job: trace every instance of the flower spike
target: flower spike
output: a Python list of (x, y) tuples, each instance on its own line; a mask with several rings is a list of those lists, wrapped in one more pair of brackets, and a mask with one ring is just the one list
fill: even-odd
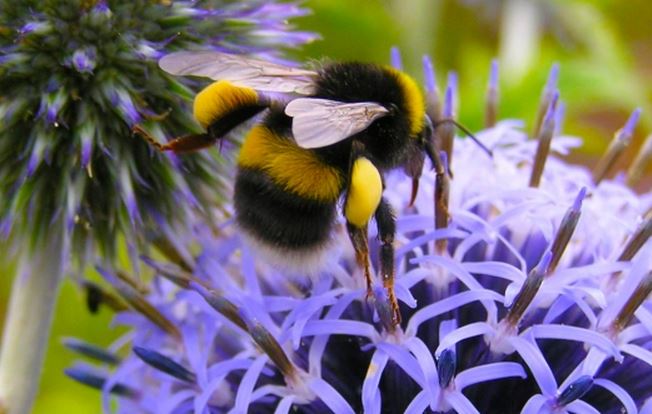
[(593, 179), (596, 185), (600, 183), (606, 176), (612, 167), (628, 146), (640, 116), (641, 109), (636, 109), (629, 117), (624, 127), (617, 131), (603, 156), (598, 162), (593, 171)]
[(485, 101), (485, 118), (484, 123), (486, 129), (495, 126), (498, 115), (498, 102), (499, 98), (498, 93), (498, 85), (499, 67), (498, 60), (494, 59), (491, 63), (491, 66)]

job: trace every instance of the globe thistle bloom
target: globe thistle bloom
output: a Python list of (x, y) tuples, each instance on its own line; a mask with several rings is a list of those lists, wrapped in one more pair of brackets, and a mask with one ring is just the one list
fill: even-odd
[[(610, 180), (558, 158), (581, 143), (577, 138), (560, 135), (563, 112), (556, 89), (556, 67), (542, 95), (542, 115), (535, 129), (536, 139), (529, 139), (518, 120), (495, 122), (495, 115), (488, 116), (489, 127), (476, 135), (492, 151), (492, 157), (470, 140), (455, 140), (453, 130), (438, 126), (436, 139), (443, 167), (433, 171), (425, 166), (417, 199), (409, 200), (413, 181), (399, 170), (387, 175), (385, 195), (397, 211), (396, 261), (397, 269), (396, 294), (401, 305), (402, 323), (395, 326), (387, 293), (379, 281), (367, 298), (364, 279), (342, 230), (342, 250), (319, 275), (309, 279), (291, 278), (264, 263), (242, 240), (231, 219), (216, 219), (217, 230), (199, 220), (174, 253), (142, 258), (156, 273), (147, 289), (137, 288), (131, 277), (103, 268), (97, 269), (119, 294), (102, 291), (109, 304), (124, 303), (114, 322), (131, 327), (130, 333), (106, 350), (71, 339), (68, 346), (97, 363), (81, 362), (66, 371), (71, 378), (101, 390), (104, 411), (109, 412), (115, 399), (118, 413), (320, 412), (598, 413), (635, 412), (651, 405), (652, 389), (646, 380), (652, 373), (652, 267), (651, 258), (652, 194), (637, 195), (618, 179)], [(455, 115), (456, 77), (450, 75), (444, 99), (439, 101), (430, 59), (424, 59), (428, 112), (434, 121)], [(487, 108), (496, 115), (498, 67), (494, 62), (488, 88)], [(640, 112), (636, 110), (614, 139), (624, 141), (631, 135)], [(381, 245), (375, 240), (370, 249), (376, 260)], [(201, 252), (194, 255), (187, 246), (201, 245)]]
[(120, 236), (126, 241), (132, 255), (147, 236), (156, 240), (165, 236), (156, 230), (162, 222), (177, 226), (186, 222), (190, 210), (206, 210), (219, 201), (224, 191), (224, 172), (216, 161), (219, 155), (206, 153), (191, 157), (166, 157), (154, 154), (147, 144), (131, 133), (136, 124), (161, 140), (198, 130), (199, 126), (189, 115), (188, 102), (197, 81), (173, 79), (159, 70), (156, 63), (161, 56), (176, 49), (213, 49), (254, 55), (269, 59), (281, 59), (283, 48), (293, 48), (315, 38), (312, 34), (293, 31), (287, 20), (307, 12), (295, 4), (261, 0), (241, 2), (211, 1), (82, 1), (50, 0), (42, 2), (3, 2), (0, 6), (0, 236), (11, 250), (20, 255), (19, 274), (13, 291), (0, 366), (0, 406), (7, 406), (10, 414), (27, 412), (41, 360), (39, 348), (44, 343), (60, 276), (71, 261), (83, 265), (87, 258), (99, 253), (105, 263), (112, 263)]

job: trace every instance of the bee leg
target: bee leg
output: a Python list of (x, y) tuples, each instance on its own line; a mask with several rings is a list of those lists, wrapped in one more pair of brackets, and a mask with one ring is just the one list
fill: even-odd
[(356, 257), (356, 261), (361, 268), (363, 269), (367, 288), (367, 298), (372, 297), (372, 278), (370, 270), (370, 265), (368, 245), (367, 226), (359, 227), (347, 221), (347, 228), (348, 234), (354, 248)]
[(392, 323), (396, 326), (400, 325), (401, 319), (398, 302), (395, 295), (394, 287), (395, 275), (394, 248), (393, 244), (396, 231), (396, 222), (394, 213), (391, 207), (385, 198), (382, 198), (380, 203), (374, 215), (378, 226), (378, 236), (381, 242), (380, 259), (380, 269), (384, 288), (386, 289), (392, 310), (393, 314), (393, 318)]
[(207, 134), (192, 134), (179, 137), (172, 140), (167, 143), (162, 145), (162, 150), (169, 150), (178, 153), (192, 152), (207, 148), (215, 144), (216, 140)]
[(164, 144), (160, 143), (139, 125), (135, 125), (131, 130), (142, 137), (159, 151), (171, 151), (178, 153), (192, 152), (209, 147), (215, 143), (216, 139), (206, 134), (191, 134), (178, 137)]

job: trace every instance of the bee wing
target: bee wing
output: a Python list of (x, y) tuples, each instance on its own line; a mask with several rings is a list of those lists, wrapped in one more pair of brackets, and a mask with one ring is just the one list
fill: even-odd
[(237, 86), (249, 87), (261, 91), (289, 93), (297, 93), (307, 95), (314, 92), (313, 80), (317, 76), (317, 72), (298, 68), (294, 68), (241, 56), (211, 51), (185, 51), (168, 54), (159, 60), (159, 66), (165, 71), (174, 75), (187, 75), (207, 77), (216, 80), (227, 80)]
[(292, 101), (286, 106), (285, 113), (293, 118), (292, 129), (295, 140), (300, 147), (307, 148), (316, 148), (328, 146), (341, 141), (365, 129), (375, 120), (388, 114), (389, 110), (381, 105), (371, 102), (365, 102), (347, 103), (325, 99), (313, 98), (299, 98)]

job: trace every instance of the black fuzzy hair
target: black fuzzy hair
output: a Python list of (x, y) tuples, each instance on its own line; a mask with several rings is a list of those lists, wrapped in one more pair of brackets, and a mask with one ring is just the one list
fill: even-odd
[[(345, 102), (374, 102), (382, 105), (391, 111), (390, 115), (381, 118), (372, 123), (368, 128), (351, 137), (362, 142), (372, 158), (374, 164), (383, 169), (394, 168), (404, 161), (406, 150), (410, 143), (410, 122), (407, 115), (406, 95), (396, 74), (390, 69), (376, 64), (354, 63), (338, 63), (327, 65), (322, 69), (316, 83), (316, 90), (315, 97)], [(333, 163), (348, 162), (348, 155), (350, 151), (351, 139), (319, 150)]]

